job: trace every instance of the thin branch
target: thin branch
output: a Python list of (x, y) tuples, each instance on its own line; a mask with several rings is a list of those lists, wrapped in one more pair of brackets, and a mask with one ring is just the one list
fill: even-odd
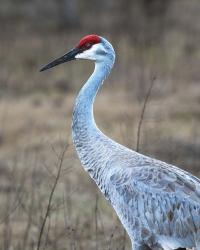
[(48, 223), (47, 234), (46, 232), (46, 237), (44, 245), (44, 249), (43, 247), (44, 250), (46, 248), (49, 236), (49, 232), (51, 227), (51, 218), (49, 217)]
[(96, 194), (95, 209), (95, 236), (96, 246), (96, 250), (98, 250), (98, 217), (97, 219), (98, 215), (98, 193)]
[(54, 193), (60, 176), (61, 171), (64, 158), (65, 152), (66, 154), (67, 147), (67, 145), (59, 157), (57, 154), (56, 154), (59, 160), (58, 172), (57, 173), (54, 184), (53, 185), (52, 189), (50, 193), (47, 207), (46, 211), (42, 224), (40, 231), (38, 240), (37, 247), (37, 248), (35, 249), (40, 250), (42, 236), (44, 231), (45, 225), (51, 209), (51, 205)]
[(156, 79), (155, 75), (154, 77), (152, 77), (151, 83), (148, 90), (147, 94), (146, 94), (142, 109), (139, 122), (138, 125), (137, 133), (137, 137), (136, 152), (139, 152), (140, 140), (140, 136), (142, 124), (144, 116), (145, 111), (148, 101), (149, 98), (151, 94), (152, 89)]
[(122, 246), (122, 250), (125, 250), (126, 246), (126, 231), (124, 228), (123, 233), (123, 237), (122, 235), (123, 239), (122, 237), (123, 242)]

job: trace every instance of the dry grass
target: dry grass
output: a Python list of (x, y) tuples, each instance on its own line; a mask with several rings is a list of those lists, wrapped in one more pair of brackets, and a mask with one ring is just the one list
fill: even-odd
[[(36, 34), (29, 36), (21, 36), (15, 40), (6, 38), (2, 41), (0, 55), (4, 63), (0, 69), (0, 84), (1, 88), (0, 111), (0, 196), (1, 200), (0, 215), (0, 241), (1, 249), (31, 250), (36, 248), (39, 234), (58, 166), (58, 156), (62, 151), (66, 144), (69, 144), (62, 166), (61, 175), (52, 200), (52, 205), (47, 220), (41, 244), (41, 249), (71, 249), (100, 249), (129, 249), (129, 241), (124, 239), (124, 232), (113, 210), (101, 195), (94, 184), (80, 166), (71, 139), (71, 116), (75, 93), (79, 89), (81, 84), (87, 77), (92, 68), (91, 64), (78, 62), (59, 67), (53, 71), (42, 74), (38, 72), (39, 66), (60, 53), (64, 52), (81, 36), (77, 33), (67, 37), (62, 34), (56, 35)], [(199, 154), (200, 142), (199, 126), (200, 120), (200, 100), (199, 85), (195, 69), (198, 65), (193, 62), (193, 75), (190, 69), (185, 66), (183, 75), (180, 74), (182, 65), (178, 67), (180, 60), (185, 59), (183, 55), (174, 54), (174, 48), (169, 47), (169, 54), (162, 48), (149, 48), (144, 51), (139, 50), (124, 40), (119, 40), (121, 47), (115, 42), (117, 46), (118, 59), (112, 75), (105, 84), (95, 104), (95, 114), (98, 125), (105, 133), (117, 141), (135, 149), (136, 148), (137, 128), (142, 108), (143, 98), (150, 83), (151, 76), (155, 73), (157, 78), (145, 112), (141, 133), (140, 151), (152, 156), (180, 166), (200, 176), (199, 169), (200, 158)], [(58, 43), (60, 48), (55, 48)]]
[[(57, 153), (61, 152), (65, 144), (69, 142), (70, 145), (65, 156), (62, 173), (54, 196), (50, 214), (48, 218), (43, 237), (42, 246), (46, 245), (45, 249), (94, 249), (123, 249), (123, 231), (113, 211), (98, 191), (96, 187), (81, 168), (70, 139), (70, 128), (72, 107), (74, 98), (72, 94), (53, 94), (49, 95), (41, 94), (35, 94), (27, 97), (9, 98), (2, 98), (0, 102), (1, 118), (1, 154), (0, 158), (1, 168), (1, 216), (0, 239), (5, 249), (11, 246), (15, 249), (32, 249), (36, 246), (43, 216), (48, 202), (48, 198), (57, 170)], [(195, 90), (191, 99), (181, 89), (179, 94), (172, 94), (164, 99), (152, 98), (148, 105), (143, 123), (141, 151), (165, 160), (178, 164), (198, 174), (199, 157), (198, 153), (199, 141), (198, 127), (199, 123), (198, 108), (199, 96)], [(116, 93), (106, 90), (98, 97), (95, 107), (95, 112), (99, 126), (111, 137), (134, 148), (136, 143), (136, 129), (141, 110), (141, 103), (129, 99), (126, 91), (120, 91)], [(98, 205), (96, 205), (96, 198), (98, 194)], [(97, 222), (95, 226), (95, 217)]]

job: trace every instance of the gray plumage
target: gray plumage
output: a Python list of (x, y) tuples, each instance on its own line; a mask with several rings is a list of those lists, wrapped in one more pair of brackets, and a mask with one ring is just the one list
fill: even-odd
[(109, 58), (105, 58), (101, 63), (96, 63), (95, 70), (91, 77), (82, 89), (76, 100), (73, 117), (73, 124), (72, 126), (74, 143), (81, 161), (84, 167), (89, 173), (105, 196), (111, 203), (128, 233), (132, 241), (133, 249), (142, 249), (146, 247), (154, 249), (160, 248), (169, 249), (175, 249), (181, 247), (195, 247), (199, 248), (200, 238), (200, 180), (188, 173), (178, 168), (173, 166), (137, 153), (115, 142), (103, 134), (96, 126), (93, 117), (93, 112), (92, 107), (94, 98), (97, 92), (99, 87), (110, 71), (114, 61), (114, 51), (109, 43), (104, 39), (102, 39), (102, 44), (106, 48)]
[(181, 169), (161, 161), (145, 156), (127, 148), (110, 139), (99, 130), (95, 123), (93, 115), (93, 103), (100, 86), (108, 75), (114, 63), (115, 57), (115, 53), (111, 44), (102, 37), (100, 43), (95, 44), (89, 49), (82, 52), (75, 57), (78, 59), (89, 59), (95, 61), (95, 70), (91, 76), (82, 88), (76, 100), (73, 116), (72, 127), (72, 131), (73, 141), (82, 164), (85, 169), (89, 174), (112, 205), (129, 235), (132, 243), (132, 248), (136, 250), (145, 249), (163, 249), (167, 250), (179, 248), (195, 248), (200, 250), (200, 180), (191, 174)]

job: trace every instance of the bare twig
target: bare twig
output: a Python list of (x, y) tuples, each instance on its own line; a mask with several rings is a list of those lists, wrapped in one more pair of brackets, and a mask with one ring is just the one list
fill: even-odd
[(114, 238), (116, 231), (117, 233), (118, 228), (117, 224), (112, 231), (110, 235), (110, 236), (108, 244), (108, 250), (111, 250), (112, 248), (112, 242)]
[[(10, 216), (8, 215), (4, 223), (5, 223), (4, 225), (3, 236), (4, 242), (3, 240), (4, 245), (3, 249), (9, 249), (12, 243), (11, 244), (12, 240), (12, 229), (10, 221)], [(6, 200), (6, 213), (8, 213), (9, 214), (11, 199), (10, 195), (7, 195)]]
[(98, 250), (98, 217), (97, 219), (98, 213), (98, 194), (96, 194), (95, 209), (95, 236), (96, 246), (96, 250)]
[(151, 94), (152, 89), (156, 79), (155, 75), (154, 77), (152, 77), (150, 86), (149, 87), (148, 91), (145, 97), (141, 113), (140, 118), (138, 125), (137, 133), (137, 137), (136, 152), (139, 152), (140, 140), (140, 134), (143, 120), (145, 111), (148, 101), (149, 98)]
[(122, 250), (125, 250), (126, 246), (126, 230), (124, 228), (123, 235), (123, 239)]
[[(10, 217), (21, 205), (24, 195), (25, 195), (24, 190), (25, 181), (26, 177), (26, 173), (24, 172), (20, 178), (19, 183), (21, 184), (18, 186), (16, 186), (16, 197), (9, 211), (10, 212), (6, 211), (4, 218), (0, 218), (0, 224), (4, 223), (9, 219), (6, 217)], [(13, 183), (17, 182), (16, 181), (17, 171), (20, 172), (17, 168), (17, 160), (15, 160), (14, 163), (13, 170), (10, 176), (10, 181)]]
[[(56, 154), (58, 158), (59, 162), (59, 164), (57, 174), (55, 179), (55, 183), (54, 181), (53, 186), (49, 196), (48, 204), (46, 210), (44, 218), (42, 224), (39, 234), (39, 236), (37, 246), (37, 250), (39, 250), (41, 245), (41, 241), (43, 234), (46, 222), (49, 215), (51, 209), (51, 205), (54, 193), (60, 176), (61, 171), (64, 158), (65, 152), (66, 154), (67, 147), (65, 147), (65, 148), (61, 154), (60, 156)], [(55, 150), (54, 152), (56, 153)]]
[(51, 225), (51, 218), (49, 218), (48, 222), (48, 226), (47, 230), (46, 237), (44, 245), (44, 248), (42, 249), (45, 249), (47, 245), (49, 234), (50, 229)]
[(27, 245), (29, 237), (31, 227), (33, 223), (32, 222), (32, 221), (34, 210), (35, 196), (34, 181), (35, 169), (35, 165), (34, 167), (31, 178), (31, 192), (30, 197), (31, 197), (29, 206), (28, 210), (28, 214), (27, 223), (23, 239), (22, 248), (23, 250), (27, 249)]

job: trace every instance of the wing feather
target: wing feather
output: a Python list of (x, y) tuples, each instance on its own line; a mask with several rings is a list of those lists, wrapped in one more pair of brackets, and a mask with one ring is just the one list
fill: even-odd
[[(122, 219), (127, 217), (127, 212), (129, 217), (133, 219), (139, 216), (143, 224), (147, 226), (148, 229), (154, 231), (155, 234), (171, 236), (184, 239), (187, 235), (190, 239), (188, 244), (191, 245), (192, 235), (200, 229), (200, 180), (189, 173), (171, 165), (156, 160), (147, 165), (145, 161), (145, 165), (140, 164), (139, 166), (134, 167), (121, 165), (109, 174), (110, 189), (112, 190), (111, 198), (111, 202), (118, 212)], [(124, 220), (124, 224), (126, 224), (126, 220)]]
[(137, 187), (139, 191), (150, 191), (155, 194), (158, 193), (169, 194), (188, 199), (192, 202), (196, 202), (200, 205), (200, 180), (196, 177), (189, 173), (178, 168), (160, 161), (156, 161), (155, 164), (147, 165), (141, 165), (137, 167), (131, 167), (123, 168), (125, 167), (120, 168), (118, 172), (113, 173), (110, 178), (112, 184), (118, 187), (118, 191), (124, 184), (127, 188), (132, 186)]

